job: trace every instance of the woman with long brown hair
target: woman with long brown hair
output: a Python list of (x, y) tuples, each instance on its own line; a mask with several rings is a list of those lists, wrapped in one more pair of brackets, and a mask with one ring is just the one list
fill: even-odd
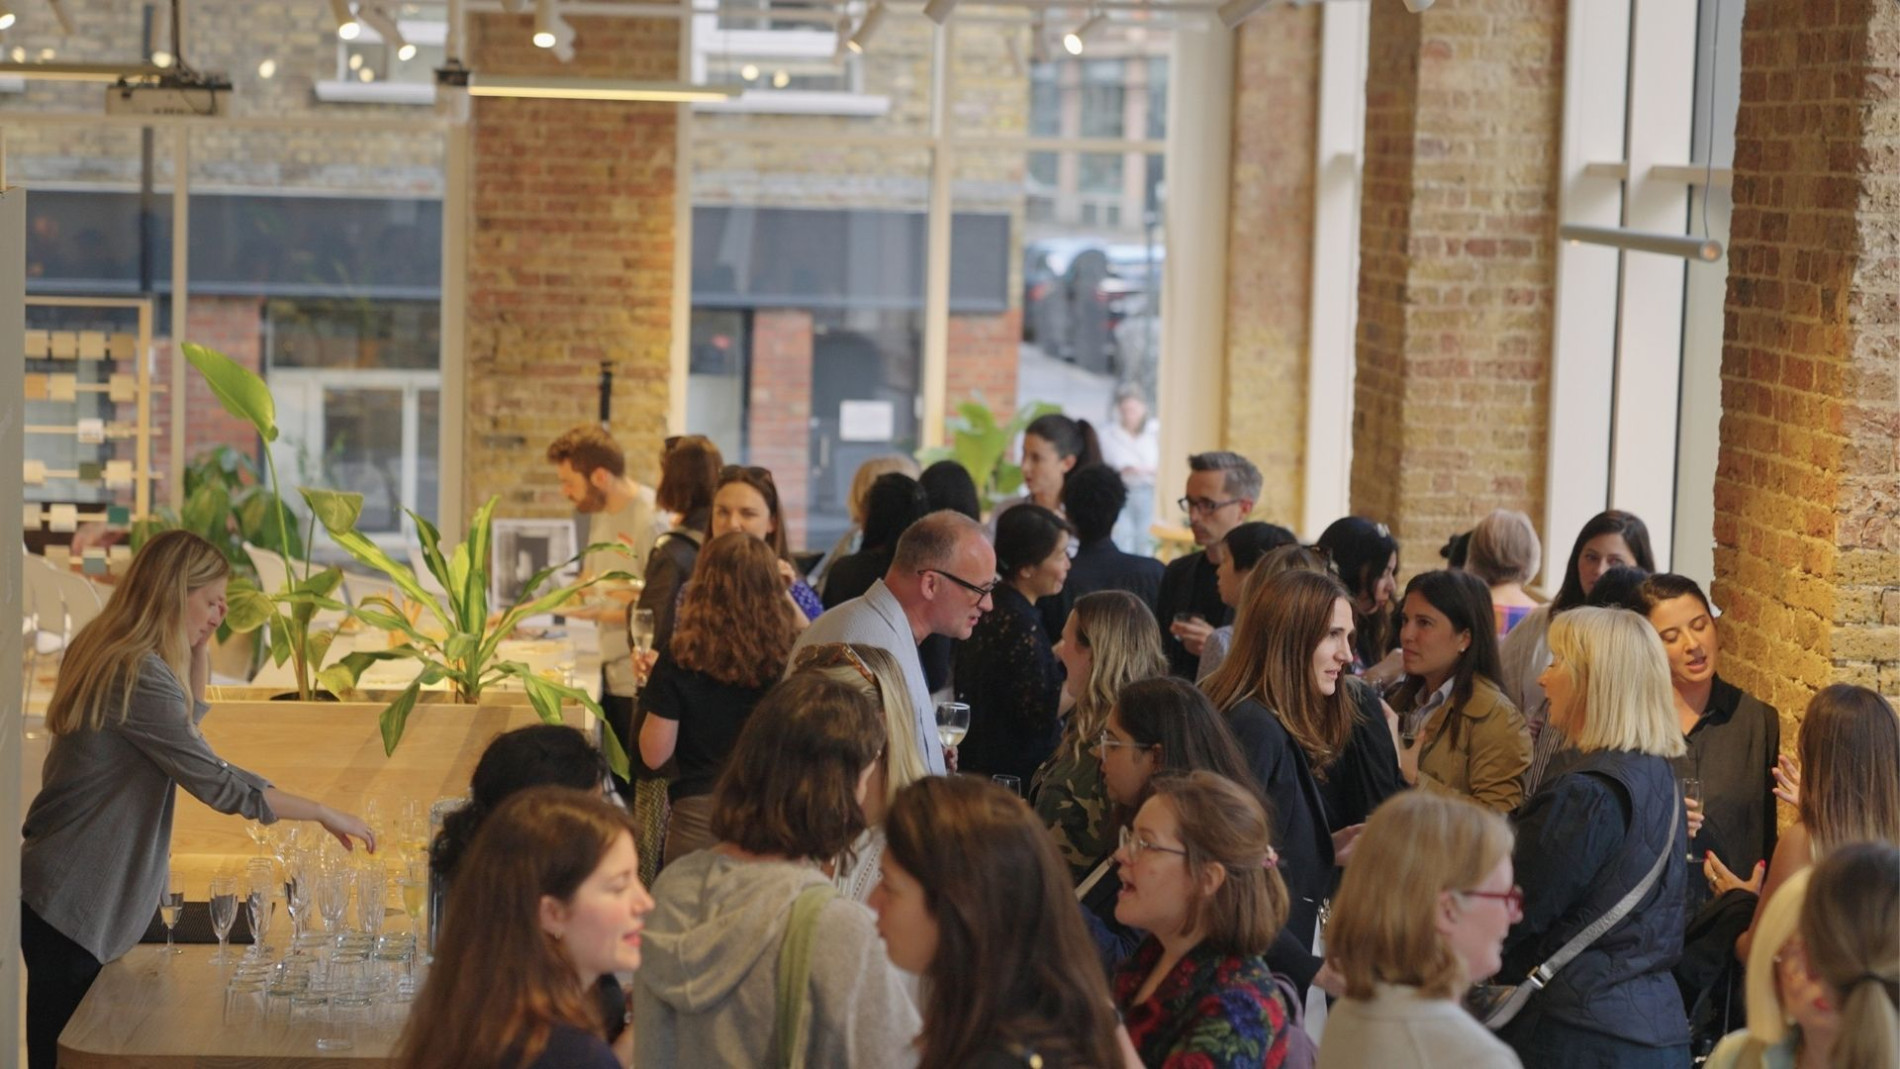
[(713, 844), (710, 826), (713, 787), (752, 709), (782, 673), (794, 641), (796, 608), (786, 599), (774, 552), (767, 543), (741, 531), (719, 535), (702, 551), (686, 593), (672, 642), (661, 654), (639, 699), (644, 718), (639, 740), (642, 759), (654, 769), (677, 757), (679, 770), (667, 789), (671, 810), (663, 862)]
[(283, 819), (316, 821), (349, 848), (354, 838), (374, 847), (372, 831), (359, 819), (274, 787), (266, 779), (219, 760), (197, 726), (211, 708), (206, 702), (210, 641), (224, 618), (229, 563), (211, 543), (186, 531), (163, 532), (142, 547), (99, 616), (79, 631), (66, 652), (44, 722), (53, 740), (42, 769), (42, 785), (25, 818), (20, 862), (21, 946), (28, 974), (27, 1011), (29, 1066), (52, 1069), (59, 1035), (102, 968), (137, 945), (165, 888), (177, 786), (215, 810), (268, 824)]
[(882, 879), (869, 901), (892, 962), (924, 979), (923, 1029), (918, 1039), (920, 1069), (1020, 1069), (1025, 1066), (1106, 1069), (1119, 1063), (1114, 1008), (1081, 918), (1070, 895), (1067, 873), (1035, 815), (1013, 794), (974, 777), (930, 777), (897, 793), (886, 821), (888, 844), (881, 861)]
[(587, 791), (544, 785), (516, 793), (485, 820), (466, 855), (445, 906), (433, 966), (409, 1016), (395, 1056), (399, 1069), (616, 1069), (620, 1063), (603, 1038), (604, 1024), (593, 990), (602, 975), (639, 968), (643, 919), (654, 904), (639, 880), (633, 823), (624, 811)]
[(1101, 764), (1094, 751), (1120, 693), (1130, 683), (1163, 675), (1168, 671), (1156, 622), (1148, 606), (1130, 592), (1112, 590), (1089, 593), (1076, 601), (1054, 652), (1066, 671), (1063, 693), (1073, 701), (1057, 751), (1037, 770), (1029, 791), (1036, 811), (1050, 829), (1073, 877), (1078, 881), (1113, 848), (1113, 829), (1101, 774)]

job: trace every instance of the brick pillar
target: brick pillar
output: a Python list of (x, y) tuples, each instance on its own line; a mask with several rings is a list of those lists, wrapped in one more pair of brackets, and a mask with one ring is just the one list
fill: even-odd
[(1850, 0), (1819, 6), (1800, 0), (1756, 0), (1744, 20), (1722, 388), (1723, 415), (1715, 492), (1715, 599), (1724, 607), (1724, 673), (1794, 720), (1817, 689), (1837, 680), (1860, 683), (1900, 697), (1900, 238), (1900, 7), (1887, 0)]
[[(1021, 309), (1013, 309), (998, 315), (952, 314), (948, 319), (947, 418), (954, 422), (958, 418), (957, 405), (978, 398), (994, 412), (1007, 419), (1017, 405), (1018, 379), (1022, 316)], [(1076, 413), (1095, 422), (1101, 418), (1099, 413)], [(1024, 402), (1042, 399), (1025, 397)]]
[(761, 309), (754, 314), (747, 420), (748, 463), (772, 470), (779, 494), (790, 546), (804, 547), (811, 460), (810, 455), (814, 342), (811, 312), (792, 309)]
[[(504, 514), (561, 515), (570, 511), (544, 458), (547, 443), (573, 425), (598, 418), (600, 365), (613, 368), (612, 431), (628, 454), (630, 474), (652, 479), (667, 426), (678, 104), (481, 98), (471, 102), (471, 211), (467, 294), (467, 415), (463, 472), (465, 501), (471, 511), (490, 496), (502, 493)], [(671, 81), (678, 76), (678, 26), (675, 21), (574, 17), (576, 59), (567, 65), (531, 45), (531, 17), (495, 14), (470, 17), (470, 67), (485, 74)]]
[(1279, 5), (1266, 10), (1244, 23), (1237, 36), (1229, 241), (1226, 446), (1252, 459), (1265, 479), (1256, 517), (1298, 528), (1302, 511), (1317, 136), (1321, 9)]
[(1547, 390), (1555, 263), (1555, 178), (1558, 166), (1565, 3), (1561, 0), (1471, 0), (1412, 15), (1398, 2), (1371, 5), (1351, 497), (1353, 511), (1386, 521), (1404, 544), (1401, 566), (1408, 573), (1436, 564), (1436, 546), (1498, 506), (1543, 515)]
[[(189, 303), (187, 329), (182, 340), (215, 349), (252, 371), (263, 375), (262, 338), (263, 299), (252, 297), (194, 296)], [(183, 461), (188, 464), (200, 453), (228, 444), (263, 467), (260, 438), (248, 422), (226, 413), (201, 374), (187, 366), (185, 377), (187, 414)], [(153, 397), (151, 413), (155, 430), (152, 454), (154, 470), (168, 470), (171, 412), (168, 395), (158, 394)], [(154, 384), (171, 384), (172, 338), (155, 338)], [(154, 506), (167, 502), (168, 485), (161, 480), (153, 489)], [(122, 419), (134, 418), (130, 406), (122, 406)], [(125, 443), (123, 458), (131, 459), (130, 443)], [(282, 472), (287, 481), (296, 479), (296, 472)]]

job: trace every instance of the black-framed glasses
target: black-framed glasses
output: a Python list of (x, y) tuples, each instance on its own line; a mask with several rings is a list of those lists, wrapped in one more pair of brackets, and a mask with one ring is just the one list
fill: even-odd
[(1524, 893), (1521, 887), (1514, 885), (1510, 890), (1501, 892), (1490, 892), (1475, 890), (1465, 890), (1457, 893), (1464, 896), (1494, 899), (1504, 902), (1509, 910), (1514, 914), (1522, 916)]
[(1204, 498), (1181, 497), (1176, 503), (1177, 507), (1191, 515), (1195, 514), (1208, 515), (1228, 506), (1240, 503), (1244, 499), (1229, 499), (1220, 501)]
[(1163, 846), (1137, 837), (1127, 826), (1119, 828), (1119, 841), (1120, 849), (1127, 857), (1130, 863), (1135, 862), (1145, 850), (1177, 855), (1184, 858), (1189, 855), (1185, 849)]
[(980, 586), (942, 569), (932, 568), (918, 569), (918, 574), (931, 573), (945, 578), (975, 595), (979, 603), (983, 600), (991, 597), (1000, 580), (992, 580), (989, 584)]

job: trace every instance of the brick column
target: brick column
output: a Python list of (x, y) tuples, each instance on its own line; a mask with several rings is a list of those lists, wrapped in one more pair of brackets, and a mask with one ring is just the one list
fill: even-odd
[(1794, 720), (1816, 689), (1835, 681), (1860, 683), (1900, 697), (1900, 241), (1900, 9), (1889, 0), (1848, 0), (1824, 6), (1799, 0), (1756, 0), (1744, 20), (1722, 388), (1723, 415), (1715, 495), (1715, 599), (1724, 607), (1724, 673)]
[(1555, 264), (1555, 178), (1558, 165), (1565, 3), (1561, 0), (1471, 0), (1412, 15), (1396, 2), (1371, 5), (1351, 496), (1353, 511), (1386, 521), (1404, 544), (1401, 564), (1407, 574), (1436, 564), (1435, 548), (1497, 506), (1542, 515), (1548, 374)]
[[(262, 350), (263, 299), (251, 297), (194, 296), (188, 304), (188, 327), (182, 340), (216, 349), (253, 372), (264, 374)], [(249, 423), (225, 412), (202, 375), (188, 368), (185, 376), (187, 421), (183, 460), (187, 465), (202, 452), (228, 444), (263, 467), (260, 438)], [(168, 470), (171, 410), (166, 394), (153, 399), (151, 414), (155, 431), (152, 455), (155, 470)], [(174, 345), (170, 337), (155, 338), (152, 382), (169, 386)], [(169, 486), (162, 481), (154, 485), (153, 504), (164, 505)], [(122, 406), (124, 420), (134, 418), (130, 406)], [(130, 443), (124, 443), (122, 459), (131, 459)], [(297, 472), (282, 472), (287, 480), (296, 480)]]
[(1226, 446), (1252, 459), (1265, 478), (1256, 517), (1298, 528), (1302, 511), (1318, 111), (1321, 10), (1278, 4), (1249, 19), (1237, 33), (1228, 277)]
[[(628, 454), (630, 474), (651, 480), (666, 430), (672, 297), (677, 104), (482, 98), (471, 102), (471, 209), (467, 295), (467, 416), (463, 473), (466, 505), (471, 511), (490, 495), (502, 493), (504, 514), (561, 515), (570, 512), (543, 457), (547, 443), (571, 426), (598, 418), (600, 365), (608, 362), (614, 371), (612, 431)], [(496, 14), (470, 17), (470, 66), (481, 73), (671, 81), (678, 76), (678, 26), (675, 21), (574, 17), (576, 60), (566, 65), (531, 44), (531, 17)]]
[(754, 314), (747, 414), (748, 463), (772, 470), (779, 494), (790, 546), (804, 547), (811, 460), (810, 455), (814, 342), (812, 314), (807, 310), (761, 309)]
[[(953, 421), (958, 418), (957, 405), (978, 398), (1006, 420), (1016, 408), (1022, 323), (1021, 308), (1013, 308), (999, 315), (962, 314), (954, 313), (948, 318), (947, 417)], [(1076, 413), (1095, 422), (1101, 418), (1097, 413)], [(1023, 403), (1042, 399), (1024, 398)]]

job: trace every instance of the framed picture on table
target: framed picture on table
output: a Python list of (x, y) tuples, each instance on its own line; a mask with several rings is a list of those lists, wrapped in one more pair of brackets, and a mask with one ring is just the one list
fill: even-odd
[[(570, 560), (578, 551), (575, 525), (572, 519), (496, 519), (492, 525), (490, 605), (500, 608), (513, 604), (524, 596), (527, 582), (541, 569)], [(565, 575), (552, 578), (551, 583), (565, 582), (577, 571), (576, 567), (564, 570)]]

